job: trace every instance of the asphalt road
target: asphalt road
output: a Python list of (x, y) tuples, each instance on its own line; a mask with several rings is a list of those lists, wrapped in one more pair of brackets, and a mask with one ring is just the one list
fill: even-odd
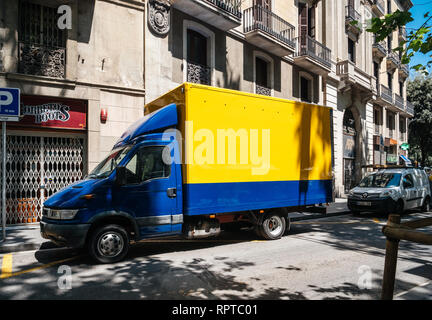
[[(1, 255), (0, 299), (379, 299), (384, 265), (385, 239), (381, 230), (387, 219), (378, 215), (367, 214), (359, 216), (348, 215), (315, 220), (298, 221), (292, 224), (290, 232), (278, 241), (260, 241), (253, 232), (223, 233), (218, 239), (189, 241), (169, 240), (153, 240), (139, 243), (133, 246), (125, 261), (111, 265), (97, 265), (84, 253), (66, 249), (56, 249), (21, 252)], [(396, 286), (396, 298), (409, 299), (419, 288), (424, 290), (417, 298), (432, 299), (432, 293), (424, 289), (429, 287), (432, 279), (432, 247), (409, 243), (402, 241), (400, 245)], [(413, 212), (404, 216), (403, 220), (431, 216), (427, 214)]]

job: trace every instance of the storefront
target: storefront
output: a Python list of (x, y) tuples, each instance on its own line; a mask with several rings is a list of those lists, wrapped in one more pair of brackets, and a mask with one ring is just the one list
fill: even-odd
[(19, 122), (7, 124), (6, 199), (7, 224), (16, 224), (38, 222), (41, 218), (43, 202), (50, 196), (62, 188), (80, 179), (86, 174), (87, 144), (87, 118), (88, 106), (87, 101), (81, 100), (29, 95), (21, 95), (21, 118)]

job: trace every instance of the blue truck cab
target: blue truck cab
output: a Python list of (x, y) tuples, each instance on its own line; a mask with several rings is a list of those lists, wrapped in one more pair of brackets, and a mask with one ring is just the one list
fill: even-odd
[[(169, 127), (177, 123), (176, 105), (171, 105), (141, 120), (123, 134), (110, 153), (86, 178), (63, 189), (52, 196), (44, 203), (43, 216), (40, 225), (42, 236), (60, 245), (79, 248), (88, 245), (91, 255), (101, 262), (112, 262), (122, 259), (127, 252), (130, 240), (137, 240), (149, 237), (181, 234), (183, 221), (182, 208), (182, 196), (181, 169), (179, 161), (174, 161), (175, 150), (179, 148), (175, 139), (165, 137), (164, 133), (151, 133), (159, 129)], [(168, 162), (162, 158), (166, 155), (174, 157)]]

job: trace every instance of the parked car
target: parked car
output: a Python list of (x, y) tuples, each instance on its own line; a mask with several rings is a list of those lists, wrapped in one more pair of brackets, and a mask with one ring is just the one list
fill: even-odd
[(363, 178), (359, 184), (349, 192), (348, 201), (348, 208), (355, 213), (370, 211), (374, 212), (391, 213), (403, 213), (404, 210), (409, 209), (421, 208), (422, 211), (427, 212), (430, 210), (431, 198), (431, 190), (427, 175), (425, 170), (417, 168), (397, 168), (393, 169), (383, 169), (370, 174)]

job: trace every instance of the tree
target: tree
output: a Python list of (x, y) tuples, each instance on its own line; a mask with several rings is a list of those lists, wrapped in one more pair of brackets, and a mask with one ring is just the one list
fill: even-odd
[[(407, 41), (401, 41), (399, 46), (393, 49), (393, 51), (402, 53), (401, 62), (403, 64), (408, 64), (415, 53), (429, 54), (432, 53), (432, 16), (430, 11), (426, 11), (424, 14), (425, 21), (423, 23), (418, 29), (407, 32)], [(386, 15), (382, 18), (372, 18), (370, 28), (366, 29), (366, 31), (375, 33), (377, 42), (381, 41), (400, 28), (404, 27), (410, 22), (414, 20), (411, 13), (407, 11), (396, 10), (395, 12)], [(432, 58), (425, 65), (419, 64), (413, 66), (410, 68), (428, 75), (427, 67), (432, 66)]]
[(432, 156), (432, 77), (418, 76), (413, 81), (409, 81), (407, 87), (407, 99), (414, 105), (414, 117), (409, 126), (410, 131), (409, 142), (414, 151), (418, 150), (420, 154), (420, 161), (422, 166), (426, 166), (432, 164), (428, 161), (430, 156)]

